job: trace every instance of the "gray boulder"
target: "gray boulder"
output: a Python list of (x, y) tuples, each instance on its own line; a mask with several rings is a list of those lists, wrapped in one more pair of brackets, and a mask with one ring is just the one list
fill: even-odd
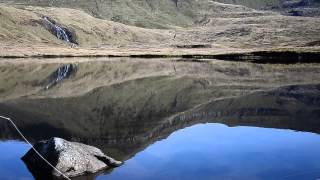
[[(95, 173), (102, 170), (121, 165), (121, 161), (117, 161), (112, 158), (107, 156), (99, 149), (94, 147), (79, 143), (75, 142), (70, 142), (60, 138), (51, 138), (50, 140), (38, 142), (33, 147), (45, 158), (57, 169), (65, 175), (69, 177), (74, 177), (88, 174)], [(39, 157), (33, 149), (31, 149), (21, 158), (26, 164), (31, 172), (35, 175), (34, 173), (48, 173), (54, 177), (61, 177), (62, 175), (57, 172)]]

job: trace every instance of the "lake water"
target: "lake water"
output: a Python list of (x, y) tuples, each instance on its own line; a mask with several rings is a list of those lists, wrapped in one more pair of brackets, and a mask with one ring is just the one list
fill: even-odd
[[(244, 127), (245, 126), (233, 127), (229, 127), (222, 124), (209, 123), (195, 125), (172, 133), (168, 138), (156, 142), (127, 160), (124, 165), (107, 173), (98, 175), (96, 179), (121, 179), (125, 180), (130, 179), (134, 180), (147, 179), (246, 179), (315, 179), (320, 178), (320, 137), (318, 134), (288, 130), (283, 130), (268, 128)], [(2, 155), (0, 158), (0, 167), (1, 179), (34, 179), (20, 159), (29, 148), (26, 144), (16, 141), (2, 141), (0, 144), (0, 151)]]
[[(95, 146), (108, 155), (125, 163), (120, 167), (77, 179), (138, 179), (246, 179), (320, 179), (320, 75), (320, 64), (310, 64), (281, 65), (225, 62), (212, 60), (208, 61), (199, 61), (179, 59), (132, 59), (128, 58), (104, 59), (74, 59), (47, 59), (6, 60), (0, 61), (0, 115), (11, 117), (24, 134), (32, 143), (53, 137), (58, 137)], [(27, 152), (29, 148), (8, 122), (0, 120), (0, 179), (34, 179), (33, 175), (20, 158)], [(56, 75), (67, 74), (61, 79)]]

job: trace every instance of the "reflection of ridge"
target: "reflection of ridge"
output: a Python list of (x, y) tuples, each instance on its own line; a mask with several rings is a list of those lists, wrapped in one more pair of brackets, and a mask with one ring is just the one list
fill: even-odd
[(255, 93), (241, 97), (235, 98), (230, 98), (214, 101), (197, 107), (189, 111), (180, 114), (174, 117), (172, 121), (180, 121), (184, 122), (197, 119), (198, 121), (205, 122), (218, 122), (232, 126), (250, 126), (276, 128), (287, 129), (320, 133), (320, 85), (303, 85), (299, 86), (290, 86), (279, 88), (275, 90)]
[[(117, 106), (108, 106), (116, 109), (105, 110), (106, 104), (110, 104), (115, 97), (113, 95), (111, 99), (103, 97), (113, 92), (110, 90), (97, 90), (90, 94), (81, 97), (73, 98), (53, 99), (31, 100), (22, 100), (17, 103), (0, 104), (0, 112), (13, 118), (18, 126), (29, 139), (34, 142), (43, 139), (47, 139), (53, 136), (58, 136), (70, 140), (77, 141), (96, 146), (105, 150), (106, 153), (121, 160), (126, 160), (149, 145), (158, 140), (165, 138), (175, 131), (198, 123), (217, 122), (233, 126), (237, 126), (241, 125), (263, 127), (289, 129), (315, 132), (319, 133), (320, 123), (320, 85), (304, 85), (300, 86), (289, 86), (266, 92), (259, 92), (248, 95), (242, 97), (222, 99), (201, 105), (182, 113), (174, 111), (165, 111), (161, 107), (151, 106), (158, 101), (145, 105), (141, 106), (142, 110), (140, 115), (135, 115), (130, 110), (122, 111), (123, 115), (116, 112)], [(9, 124), (0, 122), (0, 138), (4, 140), (9, 139), (20, 139), (17, 133), (11, 128)], [(134, 107), (138, 108), (138, 103), (142, 101), (150, 103), (150, 98), (145, 95), (134, 103)], [(176, 102), (177, 100), (175, 93), (166, 103), (176, 106), (180, 104)], [(44, 105), (48, 112), (38, 108)], [(126, 89), (121, 87), (116, 87), (119, 89)], [(151, 108), (146, 109), (147, 105)], [(100, 110), (105, 109), (104, 113)]]

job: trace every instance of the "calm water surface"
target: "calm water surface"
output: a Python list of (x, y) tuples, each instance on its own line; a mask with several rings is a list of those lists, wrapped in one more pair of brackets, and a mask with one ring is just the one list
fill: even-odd
[[(77, 59), (9, 60), (0, 64), (0, 115), (12, 118), (23, 133), (32, 143), (54, 137), (58, 137), (95, 146), (108, 155), (124, 162), (123, 166), (100, 173), (76, 179), (110, 179), (114, 180), (173, 179), (193, 180), (204, 179), (307, 179), (315, 180), (320, 178), (320, 86), (319, 82), (320, 64), (279, 65), (267, 65), (218, 61), (200, 61), (177, 59), (83, 59)], [(7, 121), (0, 120), (0, 179), (34, 179), (33, 175), (29, 172), (27, 167), (20, 159), (30, 148), (21, 142), (21, 138)], [(60, 77), (59, 71), (68, 70), (69, 76)]]
[(30, 146), (22, 142), (14, 141), (1, 141), (0, 144), (0, 152), (2, 156), (0, 158), (0, 173), (1, 179), (33, 179), (31, 174), (27, 169), (25, 165), (21, 159), (20, 158), (29, 150)]
[[(130, 159), (126, 161), (124, 165), (109, 172), (98, 176), (97, 179), (315, 179), (320, 178), (320, 137), (318, 134), (302, 132), (264, 128), (246, 127), (230, 127), (220, 124), (208, 123), (210, 124), (200, 124), (174, 132), (166, 139), (156, 142), (140, 152)], [(2, 179), (32, 179), (32, 175), (30, 174), (20, 158), (29, 148), (26, 144), (15, 141), (5, 141), (0, 143), (0, 151), (3, 156), (0, 157), (0, 170)]]

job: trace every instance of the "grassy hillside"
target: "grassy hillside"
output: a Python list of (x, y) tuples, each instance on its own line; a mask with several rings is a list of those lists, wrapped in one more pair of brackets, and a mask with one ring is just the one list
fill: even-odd
[[(193, 0), (176, 1), (168, 0), (156, 0), (124, 1), (120, 0), (92, 1), (79, 0), (75, 1), (21, 1), (17, 0), (7, 1), (1, 0), (7, 4), (0, 4), (0, 42), (1, 54), (9, 55), (16, 54), (20, 56), (30, 53), (20, 48), (38, 45), (45, 47), (66, 47), (71, 46), (53, 36), (44, 26), (44, 16), (48, 17), (58, 25), (72, 33), (73, 38), (81, 47), (88, 48), (115, 47), (128, 48), (154, 47), (155, 51), (161, 48), (165, 48), (165, 54), (171, 54), (173, 48), (196, 44), (206, 44), (212, 49), (203, 51), (208, 52), (220, 49), (258, 49), (290, 47), (305, 47), (318, 46), (320, 29), (319, 24), (320, 18), (283, 16), (276, 12), (255, 10), (241, 5), (225, 4), (208, 0), (197, 1)], [(43, 54), (43, 50), (31, 47), (38, 54)], [(21, 53), (10, 53), (10, 47), (12, 52), (21, 49)], [(143, 52), (145, 50), (137, 49), (135, 51)], [(78, 53), (74, 50), (70, 54)], [(24, 6), (26, 5), (38, 5), (36, 6)]]
[[(189, 27), (195, 25), (200, 20), (207, 16), (213, 16), (216, 14), (224, 13), (228, 10), (228, 13), (251, 12), (254, 10), (238, 6), (221, 4), (208, 0), (194, 1), (196, 0), (106, 0), (102, 1), (94, 0), (95, 1), (79, 0), (74, 1), (66, 0), (57, 1), (49, 0), (31, 0), (27, 1), (23, 0), (1, 0), (1, 2), (24, 5), (60, 7), (80, 9), (95, 17), (120, 22), (126, 24), (142, 27), (155, 28), (166, 28), (173, 26)], [(247, 2), (246, 5), (253, 4), (253, 0), (251, 3)]]
[(37, 43), (48, 44), (63, 44), (63, 42), (59, 40), (44, 28), (43, 16), (48, 16), (57, 22), (60, 26), (68, 28), (75, 36), (75, 40), (82, 45), (93, 45), (110, 44), (115, 45), (128, 44), (129, 42), (144, 43), (149, 43), (162, 41), (166, 39), (166, 32), (144, 29), (131, 26), (127, 26), (119, 23), (95, 18), (80, 10), (57, 8), (47, 8), (33, 7), (17, 8), (10, 6), (0, 5), (0, 41), (13, 44), (32, 44)]

